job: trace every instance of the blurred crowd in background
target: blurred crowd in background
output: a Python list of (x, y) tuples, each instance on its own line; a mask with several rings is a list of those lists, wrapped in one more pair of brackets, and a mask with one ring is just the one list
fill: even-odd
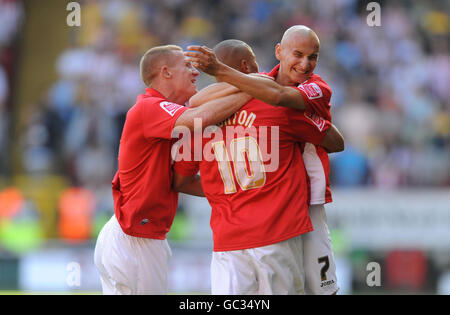
[[(54, 64), (59, 78), (43, 92), (27, 119), (27, 126), (20, 138), (21, 155), (25, 173), (30, 175), (53, 174), (63, 175), (72, 186), (85, 188), (94, 193), (92, 197), (85, 195), (88, 204), (93, 198), (112, 214), (110, 183), (116, 169), (119, 141), (126, 113), (145, 88), (139, 76), (139, 59), (145, 51), (155, 45), (176, 44), (186, 48), (190, 43), (212, 46), (225, 39), (236, 38), (247, 42), (254, 49), (261, 71), (268, 71), (275, 65), (274, 48), (287, 28), (296, 24), (304, 24), (315, 30), (322, 42), (317, 72), (333, 89), (332, 104), (333, 121), (346, 137), (346, 148), (344, 152), (332, 156), (332, 187), (357, 187), (364, 186), (385, 188), (424, 187), (450, 187), (450, 106), (449, 3), (445, 1), (381, 1), (381, 27), (369, 27), (366, 20), (368, 1), (344, 0), (287, 1), (275, 0), (171, 0), (161, 1), (81, 0), (82, 26), (73, 28), (70, 46), (58, 56)], [(14, 103), (8, 103), (11, 89), (11, 54), (8, 47), (18, 40), (24, 19), (23, 5), (20, 1), (0, 0), (0, 151), (8, 152)], [(2, 152), (0, 163), (0, 175), (8, 173), (12, 158)], [(213, 82), (211, 77), (202, 75), (198, 81), (199, 88)]]
[[(270, 70), (276, 63), (274, 47), (288, 27), (295, 24), (306, 24), (317, 32), (321, 40), (321, 53), (317, 71), (333, 89), (332, 103), (334, 122), (346, 136), (346, 151), (332, 158), (333, 186), (353, 186), (368, 185), (386, 188), (417, 186), (450, 186), (450, 123), (449, 119), (450, 103), (450, 75), (448, 2), (413, 3), (406, 1), (382, 2), (382, 27), (368, 27), (366, 20), (367, 12), (363, 2), (350, 0), (324, 1), (272, 1), (266, 0), (244, 1), (233, 0), (203, 1), (176, 0), (166, 1), (82, 1), (83, 25), (73, 37), (72, 45), (57, 58), (55, 65), (60, 77), (47, 91), (30, 119), (27, 132), (23, 136), (23, 161), (27, 172), (58, 172), (66, 175), (75, 183), (86, 185), (103, 185), (110, 181), (116, 167), (118, 144), (126, 112), (134, 103), (137, 95), (143, 92), (144, 86), (139, 77), (138, 63), (142, 53), (152, 46), (171, 43), (184, 47), (193, 43), (213, 46), (224, 39), (237, 38), (245, 41), (253, 47), (262, 71)], [(11, 38), (18, 28), (1, 28)], [(211, 79), (206, 77), (198, 84), (203, 86)]]
[(11, 117), (10, 115), (12, 83), (16, 54), (14, 47), (17, 43), (24, 15), (22, 2), (14, 0), (1, 0), (0, 3), (0, 153), (0, 175), (6, 171), (8, 155), (9, 135), (9, 129)]
[[(333, 90), (331, 101), (333, 120), (346, 138), (346, 151), (331, 155), (332, 188), (402, 189), (423, 188), (438, 191), (428, 209), (423, 208), (433, 219), (426, 222), (413, 216), (407, 218), (410, 208), (406, 199), (391, 207), (390, 201), (377, 208), (377, 199), (369, 201), (375, 212), (399, 213), (406, 237), (422, 233), (435, 224), (446, 224), (446, 211), (437, 212), (446, 202), (438, 198), (441, 190), (450, 188), (450, 88), (449, 19), (450, 3), (446, 1), (381, 0), (381, 26), (370, 27), (367, 22), (369, 0), (133, 0), (81, 0), (81, 27), (67, 27), (68, 44), (49, 66), (57, 78), (48, 85), (44, 85), (32, 105), (18, 102), (18, 79), (29, 74), (23, 60), (24, 35), (31, 2), (19, 0), (0, 0), (0, 153), (0, 289), (28, 287), (18, 283), (21, 278), (35, 281), (39, 291), (55, 272), (55, 257), (46, 255), (45, 248), (74, 249), (78, 244), (92, 250), (97, 233), (113, 212), (111, 181), (116, 170), (120, 136), (127, 112), (145, 88), (139, 76), (139, 61), (143, 53), (154, 45), (177, 44), (184, 48), (191, 44), (213, 46), (225, 39), (235, 38), (245, 41), (253, 48), (261, 71), (268, 71), (277, 64), (273, 50), (287, 28), (296, 24), (304, 24), (315, 30), (322, 42), (317, 71)], [(172, 241), (208, 239), (210, 233), (206, 203), (189, 203), (183, 197), (169, 237)], [(386, 256), (387, 279), (392, 268), (402, 274), (398, 285), (424, 288), (426, 267), (431, 270), (425, 282), (434, 283), (432, 265), (426, 265), (429, 246), (403, 256), (394, 263), (384, 251), (374, 252), (375, 257)], [(343, 288), (346, 277), (364, 285), (366, 273), (364, 256), (374, 248), (353, 248), (349, 254), (345, 249), (345, 232), (338, 226), (331, 226), (335, 251), (351, 257), (355, 270), (340, 280)], [(32, 277), (18, 267), (21, 260), (36, 249), (45, 250), (30, 265), (43, 279)], [(450, 263), (446, 249), (434, 257), (446, 279), (446, 292), (450, 292)], [(179, 255), (175, 261), (180, 263), (178, 276), (186, 274), (187, 256)], [(215, 81), (209, 75), (201, 74), (197, 81), (199, 89)], [(39, 1), (43, 15), (60, 0)], [(389, 248), (397, 246), (397, 240), (385, 230), (373, 230), (393, 240)], [(206, 254), (202, 252), (207, 263), (198, 272), (201, 284), (209, 264)], [(68, 15), (64, 4), (55, 14)], [(200, 254), (193, 253), (193, 266), (197, 266)], [(86, 258), (85, 270), (92, 266), (92, 258)], [(30, 55), (33, 63), (42, 62), (39, 56)], [(436, 237), (436, 245), (448, 238)], [(57, 24), (66, 22), (52, 15)], [(349, 218), (359, 217), (349, 209)], [(415, 279), (419, 279), (420, 285), (409, 285)], [(189, 283), (181, 276), (179, 283)], [(38, 30), (36, 36), (47, 36)]]

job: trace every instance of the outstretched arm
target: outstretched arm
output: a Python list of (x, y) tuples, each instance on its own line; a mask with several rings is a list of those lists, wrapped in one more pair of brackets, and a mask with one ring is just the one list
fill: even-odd
[(176, 133), (180, 127), (188, 127), (191, 131), (194, 130), (194, 119), (200, 119), (202, 123), (202, 128), (219, 123), (226, 119), (240, 109), (243, 105), (249, 101), (252, 97), (247, 94), (240, 92), (238, 92), (215, 99), (208, 100), (202, 105), (194, 108), (190, 108), (183, 112), (175, 123), (174, 132)]
[(214, 83), (204, 88), (189, 99), (189, 108), (194, 108), (204, 104), (215, 99), (221, 98), (227, 96), (241, 92), (238, 88), (225, 82), (218, 83)]
[(245, 74), (230, 67), (219, 61), (214, 53), (210, 48), (203, 46), (188, 46), (189, 51), (184, 53), (195, 66), (206, 73), (215, 76), (218, 81), (223, 81), (233, 85), (252, 96), (264, 102), (274, 106), (281, 106), (295, 108), (301, 110), (305, 110), (305, 105), (303, 97), (299, 91), (288, 86), (283, 86), (273, 80), (268, 79), (260, 76), (254, 76), (249, 74)]

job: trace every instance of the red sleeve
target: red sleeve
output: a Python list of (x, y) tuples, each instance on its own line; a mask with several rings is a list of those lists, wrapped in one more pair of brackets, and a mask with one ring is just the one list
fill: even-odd
[(321, 143), (331, 125), (330, 122), (315, 114), (311, 114), (306, 112), (288, 108), (286, 111), (289, 123), (287, 132), (292, 136), (295, 141), (302, 142), (308, 142), (317, 145)]
[(199, 171), (199, 161), (188, 161), (182, 160), (178, 162), (175, 162), (174, 167), (174, 171), (183, 176), (191, 176), (196, 175)]
[[(174, 145), (178, 145), (177, 149), (176, 147), (177, 154), (175, 158), (175, 162), (173, 167), (175, 172), (183, 176), (193, 176), (199, 172), (199, 161), (195, 161), (195, 156), (193, 150), (193, 144), (195, 141), (195, 136), (193, 135), (189, 138), (185, 138), (183, 135)], [(174, 148), (171, 149), (174, 150)]]
[(307, 112), (316, 114), (320, 116), (329, 121), (331, 121), (330, 102), (332, 93), (331, 89), (325, 81), (321, 80), (314, 80), (313, 82), (305, 83), (293, 88), (297, 89), (302, 94), (306, 107), (305, 111)]
[(142, 126), (143, 124), (144, 136), (147, 138), (156, 138), (171, 139), (172, 132), (176, 121), (181, 114), (188, 108), (185, 106), (169, 102), (159, 98), (157, 101), (145, 101), (141, 104)]

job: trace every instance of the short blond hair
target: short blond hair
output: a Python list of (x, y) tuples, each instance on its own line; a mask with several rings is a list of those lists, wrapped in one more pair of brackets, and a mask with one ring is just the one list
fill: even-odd
[(176, 45), (165, 45), (163, 46), (157, 46), (150, 49), (144, 54), (140, 61), (140, 70), (141, 78), (146, 86), (149, 86), (154, 78), (158, 75), (160, 68), (164, 65), (171, 65), (173, 61), (172, 57), (173, 55), (173, 51), (183, 51), (182, 48)]

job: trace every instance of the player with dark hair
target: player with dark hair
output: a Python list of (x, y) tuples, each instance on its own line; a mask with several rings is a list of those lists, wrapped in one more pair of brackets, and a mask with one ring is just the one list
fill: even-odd
[(234, 39), (228, 39), (230, 40), (225, 40), (216, 45), (213, 49), (218, 59), (229, 66), (243, 73), (249, 74), (258, 72), (258, 65), (256, 61), (254, 52), (248, 44), (240, 40)]
[[(330, 104), (331, 94), (331, 89), (325, 81), (314, 72), (319, 56), (320, 42), (318, 37), (314, 31), (304, 25), (297, 25), (288, 29), (284, 34), (280, 43), (276, 45), (275, 54), (280, 63), (269, 74), (276, 80), (270, 81), (241, 73), (234, 67), (227, 66), (225, 62), (218, 62), (213, 52), (206, 47), (193, 46), (189, 48), (197, 52), (186, 52), (196, 66), (208, 73), (215, 76), (217, 80), (224, 81), (234, 85), (243, 91), (274, 106), (280, 106), (289, 107), (301, 110), (314, 121), (318, 122), (322, 119), (331, 122)], [(304, 252), (307, 293), (318, 294), (335, 294), (338, 289), (336, 274), (336, 270), (324, 205), (332, 200), (329, 178), (329, 162), (328, 155), (324, 147), (309, 143), (302, 145), (303, 151), (303, 158), (307, 172), (310, 191), (309, 212), (315, 230), (304, 235)]]
[[(174, 188), (178, 187), (186, 176), (191, 176), (200, 170), (203, 189), (212, 209), (211, 220), (214, 242), (214, 249), (211, 267), (211, 294), (304, 294), (303, 242), (301, 237), (312, 229), (308, 214), (306, 176), (298, 142), (307, 141), (322, 145), (331, 151), (340, 151), (344, 142), (334, 126), (324, 120), (314, 121), (299, 111), (283, 107), (275, 108), (254, 98), (242, 107), (237, 113), (220, 125), (223, 139), (203, 139), (203, 152), (213, 152), (215, 159), (204, 159), (200, 162), (192, 161), (182, 161), (175, 164)], [(222, 43), (215, 47), (214, 51), (226, 52), (227, 48), (234, 51), (237, 45), (248, 52), (233, 63), (237, 68), (242, 64), (255, 64), (254, 55), (249, 46), (242, 42), (231, 40)], [(226, 87), (227, 83), (221, 82), (206, 88), (192, 98), (192, 106), (211, 99), (209, 91)], [(269, 153), (261, 148), (269, 146), (269, 142), (273, 153), (278, 150), (277, 167), (271, 167), (273, 161), (268, 161)], [(270, 132), (265, 133), (267, 126)], [(273, 81), (266, 78), (260, 80)]]

